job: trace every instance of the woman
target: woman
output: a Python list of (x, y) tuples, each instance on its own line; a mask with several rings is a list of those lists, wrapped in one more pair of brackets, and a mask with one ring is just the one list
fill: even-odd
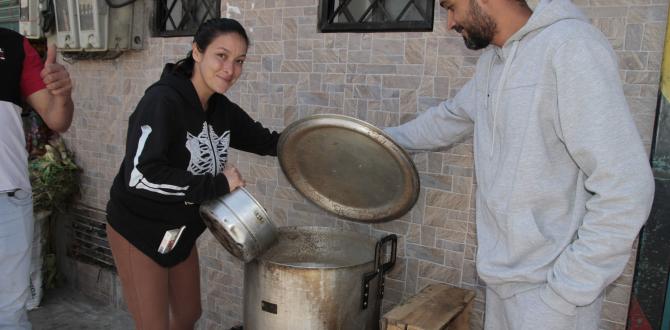
[[(149, 87), (129, 120), (125, 158), (112, 186), (107, 210), (108, 220), (107, 233), (127, 304), (138, 329), (192, 329), (201, 314), (198, 255), (195, 242), (206, 227), (198, 215), (198, 206), (201, 202), (228, 193), (245, 183), (235, 167), (225, 167), (229, 147), (262, 155), (275, 155), (279, 134), (266, 129), (223, 95), (237, 80), (241, 74), (249, 42), (244, 28), (234, 19), (218, 18), (205, 22), (195, 34), (191, 52), (184, 60), (166, 66), (159, 81)], [(176, 241), (172, 244), (167, 243), (171, 238)]]

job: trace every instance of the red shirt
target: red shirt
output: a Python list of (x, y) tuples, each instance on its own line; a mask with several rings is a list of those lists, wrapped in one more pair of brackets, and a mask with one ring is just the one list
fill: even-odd
[(23, 42), (24, 56), (20, 84), (21, 95), (24, 100), (33, 93), (45, 88), (47, 87), (42, 80), (40, 73), (44, 67), (43, 63), (39, 55), (36, 51), (24, 37)]

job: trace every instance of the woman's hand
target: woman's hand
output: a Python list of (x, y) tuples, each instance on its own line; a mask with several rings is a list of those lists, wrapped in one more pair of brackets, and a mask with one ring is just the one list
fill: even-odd
[(239, 187), (244, 187), (246, 184), (238, 170), (233, 166), (226, 166), (226, 167), (223, 172), (223, 173), (226, 177), (227, 178), (231, 193), (234, 190)]

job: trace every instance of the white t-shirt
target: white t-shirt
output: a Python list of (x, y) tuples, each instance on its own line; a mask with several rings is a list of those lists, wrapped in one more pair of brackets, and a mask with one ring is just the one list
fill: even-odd
[(7, 101), (0, 101), (0, 122), (3, 126), (0, 130), (0, 162), (0, 192), (9, 191), (20, 189), (30, 191), (31, 187), (28, 174), (28, 155), (26, 149), (24, 131), (20, 114), (22, 110), (19, 106)]

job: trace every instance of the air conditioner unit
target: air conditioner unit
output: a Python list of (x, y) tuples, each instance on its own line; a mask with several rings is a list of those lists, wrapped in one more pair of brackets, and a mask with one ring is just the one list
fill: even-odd
[(54, 0), (56, 4), (57, 32), (59, 51), (66, 53), (70, 59), (112, 59), (117, 57), (123, 52), (129, 50), (139, 50), (143, 48), (144, 8), (144, 1), (125, 1), (118, 5), (112, 3), (108, 4), (107, 0)]
[(41, 26), (41, 16), (40, 12), (45, 5), (43, 1), (33, 0), (20, 0), (20, 7), (19, 32), (28, 38), (34, 39), (38, 39), (43, 37)]
[(107, 35), (109, 16), (109, 8), (104, 0), (76, 0), (78, 12), (78, 21), (79, 37), (81, 48), (88, 51), (95, 50), (107, 51)]
[(78, 28), (77, 10), (75, 0), (54, 0), (54, 10), (55, 8), (57, 46), (62, 50), (75, 50), (80, 48)]

